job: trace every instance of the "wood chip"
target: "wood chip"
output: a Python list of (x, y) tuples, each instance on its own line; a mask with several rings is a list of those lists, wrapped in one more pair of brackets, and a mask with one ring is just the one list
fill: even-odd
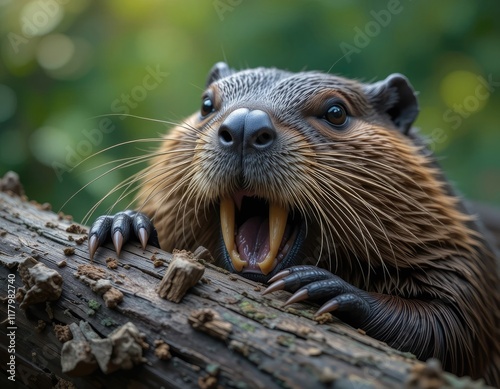
[(199, 260), (203, 260), (209, 263), (214, 263), (215, 261), (213, 257), (208, 249), (202, 246), (199, 246), (193, 253), (193, 257)]
[(89, 344), (77, 323), (72, 323), (69, 325), (72, 335), (72, 340), (65, 342), (61, 351), (61, 362), (62, 372), (75, 377), (88, 375), (95, 371), (98, 367), (97, 362), (92, 352)]
[(17, 196), (24, 196), (24, 189), (20, 181), (18, 174), (12, 171), (8, 171), (4, 176), (0, 178), (0, 191), (10, 193)]
[(72, 339), (73, 338), (72, 334), (68, 325), (63, 325), (57, 324), (55, 325), (54, 326), (54, 332), (58, 340), (62, 343), (63, 343)]
[(73, 224), (66, 228), (66, 232), (78, 234), (86, 234), (87, 232), (87, 230), (79, 225), (77, 224)]
[(103, 270), (95, 266), (91, 265), (80, 265), (77, 270), (77, 276), (84, 276), (89, 278), (93, 280), (97, 280), (101, 279), (106, 278), (106, 272)]
[(158, 339), (154, 341), (155, 350), (154, 353), (156, 357), (162, 360), (167, 360), (171, 359), (172, 355), (170, 353), (170, 346), (162, 340)]
[(214, 337), (222, 340), (226, 340), (232, 331), (232, 324), (222, 319), (216, 311), (212, 309), (204, 308), (206, 309), (202, 309), (194, 310), (191, 314), (188, 319), (188, 323), (195, 329), (206, 333)]
[(117, 259), (111, 257), (107, 257), (109, 258), (106, 258), (106, 264), (107, 268), (113, 270), (118, 268), (118, 263)]
[(27, 257), (18, 267), (18, 271), (25, 286), (17, 289), (16, 299), (20, 304), (20, 309), (26, 309), (29, 305), (49, 301), (53, 301), (58, 300), (62, 292), (62, 288), (63, 280), (60, 274), (56, 271), (47, 267), (45, 264), (39, 262), (31, 257)]
[(173, 302), (178, 303), (181, 301), (186, 292), (200, 280), (204, 273), (205, 267), (194, 259), (190, 253), (186, 251), (182, 251), (174, 250), (172, 260), (163, 278), (157, 288), (157, 292), (161, 297)]
[(103, 299), (105, 303), (105, 305), (109, 308), (115, 308), (119, 303), (123, 301), (123, 293), (117, 289), (113, 287), (103, 294)]
[(64, 251), (63, 249), (65, 255), (68, 256), (73, 255), (75, 252), (75, 248), (73, 247), (66, 247), (65, 249), (64, 247)]

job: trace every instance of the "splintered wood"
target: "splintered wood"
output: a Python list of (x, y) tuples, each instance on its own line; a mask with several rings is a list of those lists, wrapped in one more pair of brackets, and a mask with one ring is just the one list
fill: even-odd
[(20, 308), (25, 309), (30, 305), (42, 302), (58, 300), (61, 295), (63, 280), (60, 274), (32, 257), (28, 257), (18, 265), (18, 271), (25, 286), (17, 289), (16, 299), (20, 304)]
[(61, 352), (61, 363), (62, 371), (68, 375), (76, 377), (89, 375), (99, 367), (103, 373), (108, 374), (121, 369), (127, 370), (132, 368), (136, 365), (148, 362), (143, 356), (143, 350), (149, 347), (144, 340), (145, 335), (141, 333), (133, 323), (129, 322), (114, 330), (105, 338), (101, 338), (92, 328), (88, 322), (80, 321), (80, 324), (72, 323), (69, 326), (73, 338), (64, 343)]
[(172, 260), (166, 272), (157, 289), (157, 292), (161, 297), (173, 302), (178, 303), (181, 301), (187, 290), (196, 284), (200, 280), (204, 273), (205, 267), (195, 259), (194, 259), (192, 254), (186, 251), (182, 251), (174, 250)]
[(195, 329), (206, 333), (216, 338), (223, 340), (227, 340), (228, 336), (232, 331), (232, 324), (222, 319), (221, 317), (215, 310), (207, 308), (199, 309), (192, 311), (188, 319), (188, 323)]

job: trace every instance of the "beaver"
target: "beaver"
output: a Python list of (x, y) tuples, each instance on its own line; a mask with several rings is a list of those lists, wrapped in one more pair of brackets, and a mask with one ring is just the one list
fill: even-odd
[(97, 218), (89, 232), (90, 258), (110, 236), (118, 253), (127, 240), (137, 236), (144, 248), (148, 241), (164, 249), (206, 247), (216, 256), (220, 266), (253, 280), (272, 283), (265, 293), (283, 289), (294, 293), (287, 304), (307, 299), (323, 303), (318, 313), (332, 312), (345, 322), (398, 349), (415, 354), (419, 359), (438, 358), (447, 371), (476, 378), (483, 377), (491, 384), (500, 385), (500, 280), (494, 254), (483, 237), (480, 223), (472, 216), (447, 182), (419, 132), (413, 125), (420, 110), (415, 92), (405, 75), (393, 74), (381, 81), (366, 83), (315, 71), (294, 73), (273, 68), (234, 70), (224, 63), (217, 63), (210, 72), (199, 110), (164, 136), (158, 149), (151, 154), (149, 167), (131, 180), (138, 186), (137, 209)]

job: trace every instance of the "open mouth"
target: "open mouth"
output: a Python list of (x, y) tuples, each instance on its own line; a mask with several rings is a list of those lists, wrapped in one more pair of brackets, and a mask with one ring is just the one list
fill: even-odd
[(225, 257), (229, 259), (235, 271), (245, 273), (255, 273), (263, 275), (267, 275), (276, 270), (281, 269), (295, 257), (302, 242), (302, 224), (300, 218), (290, 213), (282, 206), (254, 196), (242, 191), (220, 200), (220, 216), (222, 235), (226, 250)]

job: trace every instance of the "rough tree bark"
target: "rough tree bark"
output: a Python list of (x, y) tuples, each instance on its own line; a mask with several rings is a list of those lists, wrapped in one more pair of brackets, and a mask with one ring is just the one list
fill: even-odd
[[(62, 295), (56, 301), (30, 305), (24, 311), (16, 302), (13, 315), (6, 302), (0, 305), (1, 321), (8, 317), (15, 322), (4, 321), (0, 327), (1, 380), (15, 387), (45, 388), (60, 387), (95, 388), (214, 388), (219, 387), (250, 388), (312, 388), (316, 387), (355, 388), (484, 387), (481, 383), (443, 373), (434, 364), (418, 362), (413, 356), (393, 349), (327, 315), (321, 323), (312, 319), (317, 307), (310, 304), (295, 304), (288, 308), (281, 307), (289, 293), (283, 292), (262, 296), (263, 286), (207, 264), (202, 280), (187, 293), (179, 304), (160, 298), (155, 290), (171, 259), (171, 254), (149, 247), (144, 252), (136, 243), (127, 244), (118, 261), (110, 245), (99, 249), (92, 264), (94, 269), (125, 297), (115, 308), (107, 308), (102, 297), (88, 286), (88, 278), (74, 276), (83, 266), (90, 264), (85, 238), (70, 221), (48, 210), (48, 206), (33, 204), (12, 194), (0, 193), (0, 297), (7, 297), (9, 281), (17, 288), (24, 286), (17, 266), (30, 256), (62, 275)], [(127, 370), (104, 374), (99, 369), (85, 377), (71, 377), (61, 371), (61, 343), (53, 330), (60, 325), (78, 324), (85, 320), (100, 337), (104, 338), (114, 329), (130, 321), (145, 335), (144, 340), (150, 347), (143, 352), (146, 362)], [(14, 331), (15, 363), (15, 383), (7, 379), (6, 362), (10, 357), (9, 348), (12, 344), (11, 332)], [(171, 355), (154, 352), (167, 344)]]

